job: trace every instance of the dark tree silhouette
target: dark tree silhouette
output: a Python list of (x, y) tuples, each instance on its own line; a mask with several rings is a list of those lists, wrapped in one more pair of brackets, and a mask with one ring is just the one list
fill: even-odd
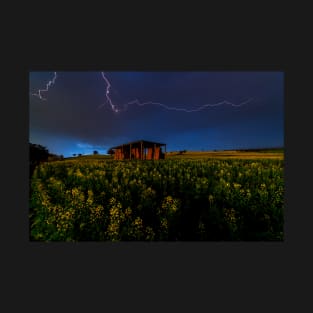
[(73, 154), (74, 158), (76, 155), (77, 154)]
[(92, 154), (97, 155), (98, 153), (98, 151), (96, 150), (92, 152), (94, 153)]
[(114, 155), (115, 151), (113, 149), (109, 149), (108, 152), (109, 155)]
[(79, 157), (83, 155), (81, 153), (77, 155), (79, 156)]
[(29, 143), (29, 149), (30, 169), (30, 177), (32, 177), (32, 175), (36, 166), (42, 162), (46, 162), (47, 161), (49, 156), (49, 152), (47, 148), (43, 146), (42, 145)]

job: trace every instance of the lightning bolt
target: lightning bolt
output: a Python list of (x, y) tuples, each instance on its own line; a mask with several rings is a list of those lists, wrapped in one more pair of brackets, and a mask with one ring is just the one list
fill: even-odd
[[(107, 85), (106, 90), (106, 96), (107, 100), (110, 105), (112, 110), (116, 113), (120, 112), (120, 111), (113, 103), (109, 95), (110, 93), (110, 91), (111, 85), (109, 81), (106, 77), (104, 73), (105, 72), (101, 72), (101, 74)], [(98, 107), (100, 108), (104, 106), (105, 105), (103, 104)]]
[(31, 95), (35, 96), (42, 100), (47, 100), (47, 99), (43, 97), (41, 93), (43, 92), (47, 92), (51, 86), (55, 84), (55, 81), (57, 77), (57, 73), (55, 72), (54, 71), (54, 76), (52, 80), (51, 80), (46, 84), (46, 88), (44, 89), (40, 89), (36, 92), (38, 93), (32, 93)]
[[(254, 98), (250, 98), (238, 104), (225, 100), (222, 101), (217, 103), (211, 104), (206, 104), (202, 105), (197, 108), (193, 109), (188, 109), (173, 107), (168, 106), (162, 103), (150, 101), (145, 102), (141, 102), (137, 99), (134, 100), (127, 103), (123, 105), (123, 109), (119, 109), (116, 105), (114, 105), (109, 95), (110, 93), (111, 84), (110, 83), (104, 72), (101, 72), (102, 78), (105, 80), (106, 84), (106, 97), (107, 101), (110, 105), (113, 112), (117, 113), (122, 112), (127, 110), (129, 105), (135, 104), (139, 106), (152, 105), (157, 105), (166, 109), (167, 110), (186, 112), (186, 113), (197, 112), (207, 109), (209, 107), (215, 107), (220, 106), (224, 104), (230, 105), (233, 107), (240, 107), (252, 101), (253, 99)], [(104, 106), (104, 104), (102, 104), (97, 108), (100, 108)]]
[[(127, 110), (129, 105), (135, 104), (139, 106), (152, 105), (157, 105), (167, 110), (190, 113), (193, 112), (198, 112), (206, 109), (209, 107), (215, 107), (220, 106), (225, 104), (234, 107), (240, 107), (252, 101), (254, 98), (250, 98), (238, 104), (225, 100), (212, 104), (205, 104), (193, 109), (188, 109), (173, 107), (171, 107), (162, 103), (150, 101), (145, 102), (141, 102), (137, 99), (134, 100), (122, 105), (122, 109), (115, 105), (110, 97), (111, 84), (109, 80), (106, 76), (104, 72), (101, 72), (101, 75), (106, 84), (106, 90), (105, 97), (106, 95), (106, 100), (109, 104), (113, 112), (118, 113), (122, 112)], [(54, 77), (50, 80), (48, 82), (45, 89), (40, 89), (35, 93), (31, 93), (31, 95), (35, 96), (42, 100), (48, 100), (42, 96), (42, 92), (48, 92), (49, 88), (54, 85), (57, 78), (57, 72), (54, 72)], [(97, 108), (101, 108), (106, 104), (102, 104)]]
[(245, 101), (238, 104), (235, 104), (229, 101), (225, 100), (222, 101), (214, 104), (205, 104), (195, 109), (186, 109), (182, 108), (170, 107), (164, 104), (156, 102), (149, 101), (147, 102), (140, 103), (138, 99), (135, 100), (127, 103), (126, 106), (130, 104), (136, 104), (139, 106), (143, 106), (149, 104), (153, 104), (158, 105), (168, 110), (180, 111), (189, 113), (192, 112), (196, 112), (201, 111), (209, 107), (213, 107), (220, 106), (224, 104), (227, 104), (232, 106), (233, 107), (240, 107), (252, 101), (253, 99), (254, 98), (249, 98), (249, 99)]

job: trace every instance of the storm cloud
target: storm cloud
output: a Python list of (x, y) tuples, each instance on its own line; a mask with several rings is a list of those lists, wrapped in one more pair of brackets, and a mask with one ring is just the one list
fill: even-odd
[(55, 82), (44, 95), (47, 100), (42, 100), (32, 94), (45, 87), (47, 82), (53, 77), (53, 72), (29, 72), (29, 112), (30, 142), (44, 145), (52, 152), (65, 155), (73, 153), (88, 153), (94, 149), (104, 152), (110, 147), (124, 142), (142, 139), (159, 141), (167, 143), (169, 150), (184, 149), (189, 150), (283, 146), (283, 92), (283, 82), (284, 76), (282, 72), (104, 72), (111, 85), (109, 97), (118, 109), (124, 109), (127, 103), (136, 99), (142, 103), (149, 102), (161, 103), (168, 107), (192, 110), (206, 104), (214, 104), (225, 100), (237, 104), (241, 103), (250, 98), (254, 99), (241, 107), (234, 107), (227, 103), (195, 112), (169, 110), (157, 104), (152, 103), (140, 106), (135, 103), (128, 105), (126, 110), (117, 113), (113, 111), (106, 97), (107, 85), (100, 72), (57, 72), (57, 78)]

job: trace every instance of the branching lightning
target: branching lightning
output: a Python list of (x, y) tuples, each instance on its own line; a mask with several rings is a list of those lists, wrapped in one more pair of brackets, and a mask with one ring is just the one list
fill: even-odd
[[(109, 81), (106, 77), (104, 73), (105, 72), (101, 72), (101, 74), (107, 85), (106, 90), (106, 98), (111, 107), (112, 111), (116, 113), (120, 112), (120, 111), (113, 103), (109, 95), (110, 91), (111, 85)], [(105, 105), (103, 104), (98, 107), (100, 108), (104, 106)]]
[(47, 100), (47, 99), (43, 97), (41, 93), (43, 92), (47, 92), (52, 85), (54, 85), (57, 77), (57, 73), (55, 72), (54, 71), (54, 76), (52, 80), (51, 80), (46, 84), (46, 88), (44, 89), (40, 89), (36, 92), (38, 93), (32, 93), (31, 95), (35, 96), (42, 100)]
[[(198, 112), (206, 109), (210, 107), (215, 107), (223, 105), (229, 105), (233, 107), (240, 107), (252, 101), (254, 98), (250, 98), (238, 104), (225, 100), (221, 101), (217, 103), (209, 104), (205, 104), (193, 109), (189, 109), (173, 107), (166, 105), (162, 103), (150, 101), (145, 102), (141, 102), (137, 99), (129, 102), (121, 106), (121, 108), (114, 104), (111, 98), (110, 99), (110, 94), (111, 84), (108, 78), (106, 77), (104, 72), (101, 72), (101, 75), (106, 85), (106, 90), (105, 94), (106, 98), (106, 101), (110, 106), (113, 112), (118, 113), (125, 111), (127, 111), (129, 105), (136, 105), (140, 106), (151, 105), (156, 105), (161, 107), (167, 110), (190, 113), (193, 112)], [(49, 89), (54, 85), (57, 78), (57, 72), (54, 72), (54, 75), (52, 79), (48, 81), (45, 89), (40, 89), (35, 93), (31, 93), (31, 95), (35, 96), (42, 100), (48, 100), (43, 97), (42, 93), (48, 92)], [(102, 104), (97, 108), (101, 108), (106, 104)]]
[[(223, 105), (223, 104), (230, 105), (233, 107), (240, 107), (252, 101), (253, 99), (254, 98), (250, 98), (238, 104), (225, 100), (212, 104), (205, 104), (193, 109), (188, 109), (172, 107), (166, 105), (158, 102), (149, 101), (145, 102), (141, 102), (137, 99), (134, 100), (127, 103), (122, 106), (124, 108), (120, 109), (115, 105), (114, 105), (109, 95), (110, 91), (111, 85), (108, 79), (105, 75), (104, 72), (101, 72), (102, 78), (105, 80), (106, 84), (106, 97), (107, 101), (110, 105), (113, 111), (113, 112), (117, 113), (122, 112), (127, 110), (129, 105), (135, 104), (139, 106), (152, 105), (157, 105), (166, 109), (167, 110), (186, 112), (186, 113), (197, 112), (207, 109), (209, 107), (215, 107)], [(104, 104), (103, 104), (98, 107), (100, 108), (104, 106)]]

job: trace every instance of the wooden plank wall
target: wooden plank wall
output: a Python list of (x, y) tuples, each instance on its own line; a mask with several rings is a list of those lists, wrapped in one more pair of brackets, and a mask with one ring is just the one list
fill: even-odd
[[(141, 159), (142, 155), (140, 154), (143, 154), (143, 160), (144, 158), (144, 148), (142, 152), (140, 147), (134, 147), (136, 148), (131, 148), (131, 151), (129, 151), (130, 149), (124, 151), (124, 153), (123, 154), (123, 149), (121, 148), (115, 150), (114, 158), (115, 160), (130, 159), (130, 152), (132, 155), (132, 159)], [(151, 147), (147, 149), (146, 159), (148, 160), (152, 160), (153, 159), (157, 160), (160, 158), (160, 154), (161, 148), (159, 147), (154, 147), (156, 148)]]

